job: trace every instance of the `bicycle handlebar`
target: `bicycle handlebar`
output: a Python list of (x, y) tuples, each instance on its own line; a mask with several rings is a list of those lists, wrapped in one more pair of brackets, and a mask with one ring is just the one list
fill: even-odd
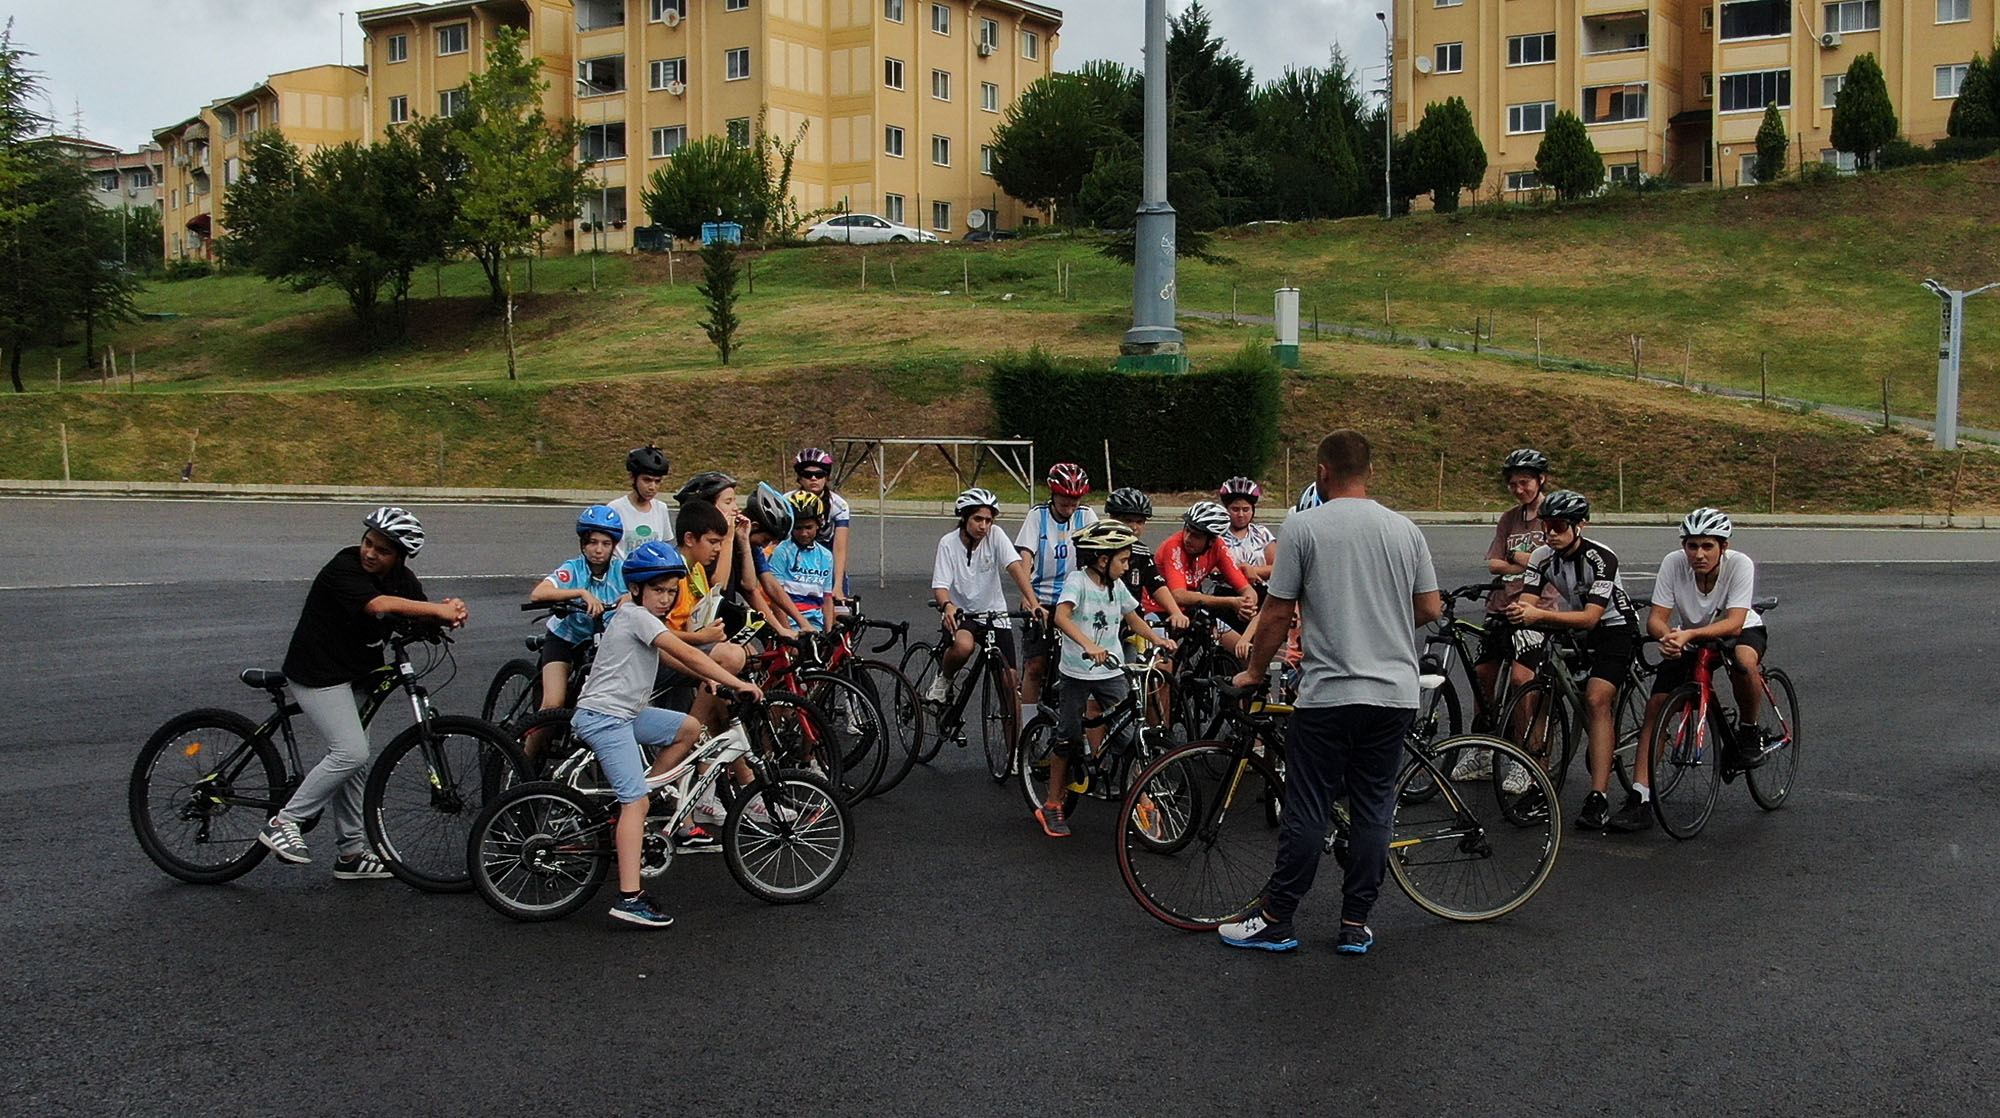
[(1499, 590), (1505, 584), (1503, 579), (1496, 578), (1488, 582), (1463, 586), (1452, 590), (1445, 594), (1446, 601), (1450, 602), (1475, 600)]

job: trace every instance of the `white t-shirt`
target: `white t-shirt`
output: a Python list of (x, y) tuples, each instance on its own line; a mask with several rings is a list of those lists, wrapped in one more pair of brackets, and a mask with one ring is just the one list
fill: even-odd
[(1041, 604), (1052, 607), (1056, 604), (1066, 578), (1074, 567), (1074, 556), (1069, 540), (1074, 533), (1096, 522), (1097, 514), (1090, 506), (1080, 504), (1067, 520), (1056, 518), (1047, 502), (1032, 507), (1014, 542), (1017, 551), (1025, 553), (1031, 565), (1031, 584)]
[(631, 494), (628, 493), (607, 503), (619, 514), (625, 531), (614, 553), (615, 558), (622, 559), (639, 546), (651, 542), (674, 543), (670, 511), (666, 500), (655, 498), (648, 511), (641, 513), (633, 505)]
[[(959, 608), (976, 612), (1004, 611), (1009, 608), (1006, 592), (1006, 568), (1021, 558), (1006, 531), (996, 522), (989, 529), (985, 537), (968, 553), (957, 528), (941, 536), (935, 556), (931, 583), (932, 589), (944, 589)], [(1010, 628), (1010, 619), (1000, 618), (995, 627)]]
[(1265, 565), (1266, 548), (1275, 540), (1274, 534), (1262, 525), (1251, 523), (1240, 536), (1226, 529), (1221, 537), (1239, 568), (1254, 565)]
[(1124, 614), (1137, 609), (1137, 603), (1121, 580), (1102, 587), (1086, 573), (1078, 572), (1067, 578), (1058, 603), (1071, 603), (1074, 607), (1071, 619), (1097, 646), (1112, 653), (1113, 665), (1101, 666), (1085, 656), (1083, 647), (1063, 632), (1060, 636), (1059, 672), (1065, 677), (1082, 680), (1110, 679), (1122, 673), (1118, 663), (1122, 660), (1120, 632)]
[(622, 719), (636, 718), (650, 698), (663, 659), (653, 643), (666, 628), (664, 621), (637, 605), (615, 611), (601, 638), (596, 658), (575, 707)]
[(1652, 604), (1670, 609), (1670, 627), (1686, 630), (1707, 625), (1719, 619), (1729, 610), (1739, 608), (1748, 610), (1744, 623), (1745, 629), (1762, 626), (1761, 616), (1751, 607), (1754, 596), (1755, 563), (1745, 554), (1734, 550), (1724, 552), (1714, 586), (1706, 594), (1699, 589), (1694, 572), (1683, 551), (1677, 550), (1662, 558), (1652, 596)]

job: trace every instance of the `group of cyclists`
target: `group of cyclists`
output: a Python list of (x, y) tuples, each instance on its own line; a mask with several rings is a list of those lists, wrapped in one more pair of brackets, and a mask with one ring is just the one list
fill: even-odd
[[(851, 508), (833, 488), (834, 457), (816, 446), (797, 453), (789, 492), (710, 471), (693, 474), (667, 504), (661, 495), (672, 465), (650, 444), (628, 453), (629, 491), (576, 517), (577, 552), (533, 586), (532, 602), (564, 607), (550, 619), (538, 653), (540, 707), (574, 707), (574, 734), (594, 753), (617, 796), (618, 919), (656, 928), (672, 920), (642, 888), (639, 856), (648, 823), (649, 780), (677, 766), (704, 733), (720, 733), (729, 715), (717, 688), (755, 697), (743, 646), (729, 637), (753, 618), (781, 640), (838, 626), (847, 604)], [(932, 710), (949, 705), (977, 648), (970, 614), (998, 633), (1024, 727), (1046, 703), (1056, 712), (1056, 743), (1036, 824), (1052, 839), (1071, 834), (1065, 804), (1072, 766), (1090, 754), (1085, 717), (1127, 697), (1127, 648), (1173, 653), (1192, 630), (1238, 660), (1251, 654), (1262, 594), (1276, 563), (1278, 535), (1256, 520), (1266, 491), (1254, 478), (1232, 476), (1187, 509), (1156, 551), (1143, 538), (1156, 509), (1146, 492), (1119, 487), (1094, 510), (1087, 471), (1066, 461), (1047, 471), (1048, 494), (1010, 534), (997, 495), (975, 485), (954, 498), (955, 526), (939, 538), (929, 583), (943, 632), (940, 669), (921, 697)], [(1681, 523), (1682, 547), (1663, 558), (1649, 604), (1628, 595), (1615, 551), (1589, 536), (1591, 501), (1571, 489), (1549, 489), (1549, 457), (1526, 447), (1507, 455), (1498, 472), (1515, 503), (1500, 518), (1485, 560), (1497, 580), (1473, 680), (1489, 696), (1506, 670), (1518, 686), (1531, 678), (1553, 632), (1578, 632), (1587, 657), (1588, 790), (1574, 825), (1589, 830), (1634, 831), (1651, 825), (1643, 756), (1622, 806), (1610, 808), (1615, 698), (1644, 634), (1656, 641), (1663, 661), (1653, 686), (1642, 750), (1667, 695), (1687, 680), (1690, 647), (1718, 641), (1734, 662), (1740, 734), (1725, 765), (1744, 770), (1760, 763), (1755, 675), (1767, 641), (1752, 599), (1755, 563), (1733, 547), (1731, 518), (1716, 508), (1695, 509)], [(424, 546), (424, 529), (408, 510), (386, 506), (366, 516), (362, 541), (336, 554), (313, 581), (284, 665), (294, 697), (330, 749), (257, 838), (285, 863), (312, 860), (300, 823), (330, 810), (340, 880), (391, 876), (363, 838), (359, 805), (370, 750), (350, 686), (378, 665), (386, 625), (397, 615), (455, 627), (467, 619), (462, 601), (429, 602), (409, 563)], [(681, 852), (712, 848), (725, 811), (712, 792), (671, 839)], [(579, 658), (594, 649), (595, 660), (576, 695), (568, 692)], [(1323, 502), (1316, 482), (1291, 507), (1302, 512)], [(1274, 644), (1296, 660), (1297, 633)], [(1027, 622), (1017, 650), (1009, 615)]]

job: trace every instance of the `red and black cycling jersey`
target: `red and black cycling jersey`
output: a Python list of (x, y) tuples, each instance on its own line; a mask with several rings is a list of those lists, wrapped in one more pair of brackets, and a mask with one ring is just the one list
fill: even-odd
[(1606, 628), (1630, 625), (1636, 621), (1636, 612), (1622, 584), (1615, 552), (1598, 542), (1583, 537), (1570, 554), (1560, 554), (1547, 544), (1538, 547), (1531, 555), (1522, 583), (1522, 597), (1533, 599), (1546, 585), (1555, 587), (1568, 609), (1577, 610), (1591, 604), (1601, 604), (1605, 609), (1597, 625)]
[(1208, 548), (1198, 555), (1190, 555), (1185, 546), (1186, 531), (1171, 535), (1164, 544), (1157, 562), (1169, 588), (1176, 591), (1195, 589), (1198, 593), (1204, 579), (1213, 576), (1240, 593), (1250, 585), (1224, 544), (1212, 538)]

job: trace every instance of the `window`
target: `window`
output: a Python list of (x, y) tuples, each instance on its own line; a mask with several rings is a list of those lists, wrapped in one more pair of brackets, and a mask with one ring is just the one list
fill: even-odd
[(1712, 32), (1714, 28), (1714, 5), (1706, 5), (1701, 8), (1700, 29), (1704, 32)]
[(1970, 0), (1937, 0), (1936, 22), (1940, 24), (1970, 21)]
[(981, 46), (993, 50), (998, 50), (1000, 33), (998, 22), (992, 19), (982, 18), (980, 24), (979, 42)]
[(898, 126), (886, 126), (884, 136), (884, 151), (886, 155), (901, 158), (905, 156), (905, 142), (904, 129)]
[(1643, 84), (1585, 87), (1582, 92), (1582, 116), (1586, 124), (1593, 124), (1645, 120), (1647, 116), (1647, 86)]
[(981, 150), (981, 173), (987, 175), (992, 175), (995, 161), (995, 148), (990, 145), (982, 145)]
[(1738, 179), (1739, 185), (1752, 185), (1761, 181), (1756, 174), (1759, 157), (1754, 154), (1747, 154), (1740, 157)]
[(1841, 0), (1824, 5), (1823, 31), (1846, 33), (1876, 31), (1880, 29), (1880, 0)]
[(462, 87), (443, 91), (439, 94), (439, 115), (448, 117), (455, 115), (463, 109), (465, 104), (465, 90)]
[(942, 231), (950, 231), (952, 227), (952, 220), (951, 204), (947, 202), (933, 202), (932, 225), (935, 230)]
[(236, 117), (233, 111), (225, 109), (217, 109), (216, 114), (220, 127), (222, 139), (234, 138), (237, 133), (237, 126)]
[(725, 129), (728, 142), (735, 148), (749, 148), (752, 142), (752, 123), (750, 117), (730, 118), (726, 123)]
[(942, 4), (932, 3), (931, 8), (931, 28), (936, 34), (949, 35), (951, 28), (951, 10)]
[(1038, 33), (1024, 29), (1021, 33), (1021, 52), (1023, 57), (1032, 61), (1038, 61), (1040, 54), (1040, 37)]
[(654, 90), (662, 90), (677, 82), (685, 85), (687, 78), (687, 65), (685, 57), (655, 60), (650, 63), (650, 74), (649, 87)]
[(999, 88), (997, 84), (984, 81), (981, 85), (981, 109), (988, 112), (998, 112), (1000, 107)]
[(1935, 72), (1934, 97), (1940, 99), (1957, 98), (1969, 68), (1967, 62), (1937, 66)]
[(651, 157), (656, 158), (671, 158), (687, 141), (687, 130), (685, 126), (655, 128), (651, 129)]
[(1722, 3), (1721, 40), (1786, 36), (1790, 33), (1791, 19), (1791, 0), (1739, 0)]
[(1435, 0), (1435, 7), (1442, 8), (1461, 6), (1464, 0)]
[(135, 188), (148, 188), (154, 185), (152, 172), (150, 168), (139, 168), (128, 173), (129, 185)]
[(904, 0), (884, 0), (884, 18), (890, 22), (901, 23), (905, 22), (905, 5)]
[(1833, 149), (1821, 149), (1821, 162), (1833, 167), (1839, 172), (1845, 174), (1855, 174), (1857, 169), (1857, 161), (1855, 153), (1849, 152), (1843, 152)]
[(95, 176), (95, 189), (100, 192), (109, 193), (117, 191), (120, 187), (119, 176), (116, 170), (100, 173)]
[(440, 56), (466, 53), (468, 49), (469, 24), (460, 23), (438, 28), (436, 32), (437, 42), (437, 52)]
[(1703, 72), (1701, 76), (1701, 100), (1712, 100), (1714, 95), (1714, 74), (1710, 72)]
[(243, 130), (246, 134), (253, 134), (260, 130), (259, 125), (259, 110), (254, 107), (246, 110), (243, 115)]
[(749, 6), (749, 0), (726, 0), (725, 7), (725, 11), (741, 11), (748, 10)]
[(1592, 55), (1645, 50), (1649, 48), (1649, 16), (1644, 12), (1601, 17), (1585, 17), (1582, 31), (1582, 53)]
[(623, 159), (626, 155), (626, 129), (623, 121), (587, 125), (580, 131), (580, 154), (583, 159), (594, 162)]
[(1775, 103), (1780, 107), (1790, 107), (1791, 73), (1789, 69), (1723, 75), (1721, 80), (1719, 112), (1761, 111), (1769, 104)]
[(951, 101), (951, 75), (946, 71), (933, 69), (932, 74), (932, 94), (934, 98), (943, 101)]
[(625, 5), (623, 0), (575, 0), (576, 29), (580, 32), (588, 32), (623, 26), (625, 22)]
[(1435, 71), (1440, 74), (1463, 72), (1463, 42), (1437, 44), (1435, 48)]
[(885, 58), (884, 67), (884, 84), (888, 89), (901, 90), (905, 89), (904, 68), (903, 60), (891, 58)]
[(617, 55), (582, 60), (578, 62), (579, 96), (588, 97), (609, 95), (623, 92), (626, 88), (624, 55)]
[(1533, 171), (1515, 171), (1506, 173), (1505, 182), (1505, 190), (1511, 192), (1520, 192), (1538, 190), (1540, 186), (1537, 173)]
[(1830, 108), (1835, 106), (1838, 94), (1844, 86), (1846, 74), (1823, 75), (1822, 82), (1822, 107)]
[(677, 19), (685, 20), (687, 14), (687, 0), (651, 0), (650, 7), (650, 22), (665, 22), (670, 12)]
[(1639, 162), (1612, 165), (1607, 168), (1609, 182), (1614, 185), (1638, 186), (1643, 180)]
[(397, 95), (388, 98), (388, 124), (399, 124), (409, 122), (409, 108), (407, 96)]
[(1508, 45), (1508, 64), (1512, 66), (1551, 63), (1555, 60), (1556, 36), (1554, 32), (1509, 37)]
[(1508, 109), (1508, 133), (1513, 134), (1545, 132), (1556, 111), (1555, 101), (1511, 105)]
[(726, 80), (742, 80), (750, 77), (751, 69), (749, 48), (733, 48), (726, 52)]
[(946, 167), (951, 166), (951, 141), (949, 137), (941, 135), (933, 135), (932, 161), (935, 166)]
[(407, 34), (397, 34), (388, 37), (386, 44), (388, 63), (400, 63), (407, 60), (408, 54)]
[(225, 187), (232, 185), (237, 181), (241, 171), (241, 160), (236, 157), (229, 157), (224, 160), (223, 175)]
[(884, 196), (884, 210), (883, 217), (890, 222), (900, 225), (905, 223), (906, 212), (904, 195), (891, 193)]

